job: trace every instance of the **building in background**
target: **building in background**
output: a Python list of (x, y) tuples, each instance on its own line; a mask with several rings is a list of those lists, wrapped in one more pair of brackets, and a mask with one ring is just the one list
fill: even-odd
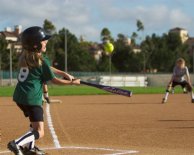
[(191, 37), (184, 43), (188, 45), (188, 51), (190, 55), (194, 54), (194, 37)]
[[(13, 31), (10, 27), (6, 27), (4, 31), (0, 31), (0, 37), (6, 40), (7, 44), (7, 48), (9, 52), (9, 62), (6, 63), (9, 63), (9, 85), (13, 85), (16, 81), (16, 79), (14, 82), (13, 77), (13, 54), (18, 54), (22, 51), (22, 47), (20, 39), (20, 35), (22, 31), (22, 26), (18, 25), (14, 27), (14, 29)], [(2, 75), (1, 59), (2, 57), (0, 52), (0, 83), (2, 86), (3, 73)]]
[(179, 34), (179, 35), (181, 39), (182, 43), (184, 43), (189, 39), (189, 35), (187, 30), (183, 28), (176, 27), (176, 28), (171, 29), (170, 28), (169, 33), (174, 33)]
[(10, 49), (13, 45), (13, 50), (17, 52), (21, 52), (22, 48), (20, 40), (20, 35), (22, 31), (22, 26), (20, 25), (16, 25), (12, 31), (12, 28), (10, 27), (6, 27), (4, 31), (0, 31), (0, 37), (3, 37), (8, 43), (8, 49)]
[(138, 46), (134, 46), (133, 49), (133, 53), (138, 54), (136, 53), (141, 53), (141, 51), (142, 51), (140, 46), (136, 45)]
[(190, 37), (188, 31), (186, 29), (177, 27), (175, 28), (174, 28), (170, 30), (169, 29), (169, 33), (175, 33), (179, 34), (180, 37), (183, 44), (186, 44), (188, 47), (188, 53), (193, 56), (194, 59), (194, 37)]
[(99, 62), (102, 56), (103, 52), (103, 46), (100, 44), (95, 43), (91, 45), (89, 49), (90, 52), (93, 56), (96, 61)]

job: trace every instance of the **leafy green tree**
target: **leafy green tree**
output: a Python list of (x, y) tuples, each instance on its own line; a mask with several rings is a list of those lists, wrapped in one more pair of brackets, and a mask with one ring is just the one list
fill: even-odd
[(146, 67), (147, 69), (152, 68), (151, 65), (150, 58), (152, 58), (153, 53), (155, 49), (155, 45), (151, 37), (147, 36), (145, 40), (145, 41), (142, 42), (140, 48), (141, 46), (141, 55), (143, 59), (142, 60), (143, 67), (142, 70), (145, 71), (146, 71)]
[(141, 45), (142, 51), (142, 56), (144, 52), (146, 56), (145, 58), (146, 62), (146, 68), (149, 69), (158, 69), (159, 72), (171, 72), (174, 66), (175, 62), (177, 58), (182, 57), (188, 62), (188, 66), (190, 66), (189, 60), (189, 56), (187, 52), (186, 52), (188, 47), (184, 44), (182, 44), (180, 37), (178, 34), (173, 34), (169, 33), (171, 34), (163, 34), (163, 36), (157, 36), (154, 34), (151, 36), (147, 36), (145, 40), (146, 41), (143, 41)]
[[(98, 62), (96, 70), (102, 72), (109, 72), (109, 57), (103, 53), (103, 54), (99, 62)], [(113, 64), (111, 65), (112, 71), (115, 71), (114, 65)]]
[[(109, 67), (109, 61), (110, 55), (106, 55), (105, 52), (105, 50), (100, 60), (97, 65), (97, 71), (101, 71), (108, 72), (110, 68), (109, 69), (110, 65)], [(101, 41), (103, 42), (102, 47), (103, 49), (103, 44), (107, 42), (105, 41), (110, 41), (112, 44), (114, 41), (114, 40), (112, 36), (111, 37), (111, 33), (109, 29), (105, 27), (105, 28), (102, 29), (101, 34)], [(111, 65), (111, 70), (114, 71), (115, 69), (114, 65), (112, 63)]]
[(103, 28), (101, 32), (101, 40), (104, 41), (105, 39), (110, 40), (111, 37), (111, 33), (109, 29), (107, 28)]
[(141, 58), (139, 54), (135, 54), (130, 46), (126, 45), (125, 42), (124, 42), (118, 38), (116, 42), (114, 43), (115, 47), (115, 51), (116, 51), (113, 55), (112, 60), (113, 64), (115, 67), (119, 72), (137, 72), (141, 71)]
[(133, 32), (131, 36), (131, 42), (132, 46), (135, 46), (136, 44), (136, 39), (138, 38), (138, 34), (135, 32)]
[(1, 70), (5, 70), (7, 67), (8, 63), (6, 62), (10, 61), (7, 59), (9, 58), (7, 50), (6, 51), (7, 44), (4, 38), (2, 37), (0, 37), (0, 79), (2, 77), (2, 73)]
[(117, 35), (117, 41), (124, 42), (122, 43), (127, 44), (128, 39), (124, 34), (120, 33)]
[(9, 51), (7, 49), (7, 45), (8, 45), (6, 41), (3, 37), (0, 37), (0, 58), (1, 62), (0, 66), (1, 64), (1, 69), (4, 70), (8, 70), (9, 68), (9, 62), (8, 64), (9, 60)]
[[(142, 42), (144, 38), (144, 25), (142, 21), (138, 19), (136, 22), (137, 30), (138, 32), (142, 32), (142, 34), (138, 36), (140, 36), (139, 40), (140, 38), (140, 42)], [(147, 60), (149, 56), (146, 55), (148, 51), (146, 50), (142, 50), (143, 62), (143, 72), (147, 71), (146, 70), (146, 66)], [(140, 47), (142, 47), (141, 45)]]
[(111, 42), (114, 42), (114, 40), (111, 34), (111, 31), (107, 28), (103, 28), (101, 32), (101, 41), (104, 42), (108, 40)]
[(57, 40), (56, 37), (57, 36), (56, 32), (56, 28), (54, 24), (50, 21), (46, 19), (45, 18), (43, 25), (44, 30), (48, 33), (52, 35), (52, 36), (47, 45), (47, 54), (48, 56), (51, 61), (52, 64), (53, 62), (53, 61), (55, 58), (54, 47)]
[(6, 50), (7, 46), (7, 44), (6, 40), (2, 37), (0, 37), (0, 51)]
[(56, 53), (55, 54), (55, 58), (54, 63), (56, 66), (54, 67), (60, 68), (58, 69), (64, 70), (65, 62), (65, 54), (64, 50), (65, 46), (65, 30), (67, 34), (67, 47), (68, 63), (67, 61), (69, 71), (91, 71), (95, 70), (95, 62), (94, 58), (89, 52), (83, 45), (79, 43), (77, 37), (68, 30), (64, 28), (61, 30), (60, 30), (57, 36), (57, 41), (54, 48), (55, 48)]
[(172, 61), (173, 59), (174, 61), (172, 62), (172, 66), (174, 66), (176, 59), (180, 58), (181, 57), (185, 59), (187, 63), (188, 66), (190, 66), (190, 62), (189, 61), (190, 57), (188, 53), (187, 54), (188, 46), (185, 44), (183, 44), (179, 35), (180, 34), (173, 33), (169, 33), (166, 37), (166, 43), (169, 50), (169, 52), (173, 53), (171, 54), (173, 57)]
[(50, 21), (47, 19), (45, 19), (43, 25), (44, 31), (45, 29), (47, 33), (51, 33), (52, 34), (56, 32), (56, 28), (54, 24)]
[(136, 22), (137, 30), (138, 31), (144, 31), (144, 25), (142, 21), (138, 19)]

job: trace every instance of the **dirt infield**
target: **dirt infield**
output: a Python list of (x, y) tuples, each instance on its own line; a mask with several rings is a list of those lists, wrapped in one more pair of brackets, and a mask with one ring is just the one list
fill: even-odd
[[(128, 155), (132, 153), (140, 155), (190, 155), (194, 154), (194, 104), (190, 103), (189, 95), (171, 95), (168, 104), (161, 104), (162, 95), (135, 95), (131, 98), (111, 95), (105, 96), (76, 96), (54, 97), (52, 99), (59, 99), (64, 102), (60, 104), (51, 104), (50, 106), (53, 125), (61, 147), (59, 150), (55, 148), (52, 137), (46, 123), (45, 128), (46, 136), (36, 144), (42, 148), (45, 148), (48, 153), (52, 155), (118, 155)], [(11, 98), (2, 97), (0, 100), (0, 112), (1, 116), (0, 121), (1, 136), (0, 149), (0, 154), (7, 154), (6, 145), (8, 141), (19, 136), (28, 129), (28, 121), (14, 104)], [(45, 116), (45, 123), (46, 121), (46, 114)], [(138, 151), (136, 153), (132, 151)]]

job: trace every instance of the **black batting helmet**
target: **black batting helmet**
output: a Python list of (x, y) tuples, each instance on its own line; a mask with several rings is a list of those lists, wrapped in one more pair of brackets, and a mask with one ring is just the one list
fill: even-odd
[(47, 40), (52, 36), (48, 34), (47, 35), (44, 29), (40, 27), (36, 26), (32, 26), (34, 27), (30, 27), (24, 30), (22, 34), (21, 38), (23, 49), (25, 49), (31, 51), (35, 51), (39, 52), (42, 47), (41, 45), (41, 41)]

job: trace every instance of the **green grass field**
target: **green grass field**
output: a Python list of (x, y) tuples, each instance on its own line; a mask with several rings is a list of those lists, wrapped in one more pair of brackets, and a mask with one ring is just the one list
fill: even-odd
[[(105, 91), (91, 87), (87, 86), (58, 86), (50, 85), (49, 88), (49, 92), (50, 96), (56, 96), (73, 95), (101, 95), (110, 94)], [(144, 88), (138, 87), (124, 87), (123, 89), (129, 90), (133, 91), (133, 94), (160, 94), (165, 92), (165, 88), (163, 87), (148, 87)], [(4, 87), (0, 87), (0, 96), (12, 96), (14, 91), (14, 88), (16, 87), (11, 87), (8, 86)], [(181, 93), (182, 91), (180, 87), (177, 87), (175, 91), (177, 93)]]

